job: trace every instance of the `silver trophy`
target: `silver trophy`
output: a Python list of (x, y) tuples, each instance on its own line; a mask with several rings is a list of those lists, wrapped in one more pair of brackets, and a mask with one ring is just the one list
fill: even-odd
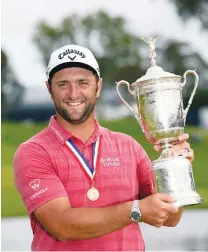
[[(195, 71), (189, 70), (184, 73), (183, 80), (181, 76), (166, 72), (160, 67), (156, 65), (155, 41), (158, 39), (151, 37), (147, 39), (142, 38), (149, 46), (149, 56), (151, 65), (144, 76), (140, 78), (135, 82), (131, 84), (122, 80), (117, 83), (117, 92), (120, 98), (133, 115), (140, 125), (148, 141), (154, 144), (161, 144), (162, 150), (160, 157), (152, 162), (152, 166), (155, 180), (156, 192), (161, 193), (165, 193), (171, 195), (175, 200), (174, 204), (179, 207), (201, 204), (204, 201), (196, 191), (191, 163), (188, 159), (182, 156), (168, 156), (168, 149), (176, 144), (178, 136), (183, 133), (187, 114), (196, 91), (198, 83), (198, 76)], [(183, 109), (182, 88), (186, 83), (186, 78), (189, 73), (195, 76), (195, 85), (186, 109)], [(122, 85), (126, 85), (130, 94), (132, 94), (136, 99), (138, 109), (138, 113), (135, 112), (129, 104), (125, 101), (118, 88)]]

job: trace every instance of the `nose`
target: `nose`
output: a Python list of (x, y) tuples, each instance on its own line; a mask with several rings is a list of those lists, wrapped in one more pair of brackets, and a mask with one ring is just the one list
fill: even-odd
[(69, 85), (68, 94), (71, 100), (72, 99), (76, 99), (79, 95), (79, 89), (75, 83), (72, 83)]

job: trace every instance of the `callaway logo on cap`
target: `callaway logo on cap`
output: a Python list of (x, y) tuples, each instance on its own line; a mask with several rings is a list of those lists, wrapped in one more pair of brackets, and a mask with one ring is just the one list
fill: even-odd
[(98, 75), (99, 78), (100, 76), (100, 72), (98, 64), (94, 56), (90, 50), (86, 48), (76, 45), (67, 45), (65, 46), (60, 48), (52, 53), (50, 59), (46, 73), (47, 79), (51, 78), (56, 72), (64, 68), (71, 67), (79, 67), (87, 69), (92, 71)]

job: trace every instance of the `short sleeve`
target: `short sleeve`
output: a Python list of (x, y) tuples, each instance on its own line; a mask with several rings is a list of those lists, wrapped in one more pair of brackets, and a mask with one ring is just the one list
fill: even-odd
[(155, 186), (153, 173), (151, 161), (147, 154), (141, 146), (139, 165), (138, 163), (139, 182), (139, 199), (142, 199), (146, 197), (155, 193), (155, 189), (154, 191)]
[(155, 191), (155, 186), (153, 173), (151, 161), (149, 157), (141, 145), (135, 140), (134, 141), (135, 150), (137, 154), (137, 170), (139, 185), (139, 199), (142, 199), (148, 196), (153, 194)]
[(58, 197), (67, 196), (64, 186), (60, 179), (57, 175), (50, 159), (50, 157), (46, 151), (43, 147), (35, 143), (24, 143), (18, 147), (14, 157), (14, 181), (18, 191), (20, 194), (29, 215), (35, 210), (42, 205), (51, 200)]

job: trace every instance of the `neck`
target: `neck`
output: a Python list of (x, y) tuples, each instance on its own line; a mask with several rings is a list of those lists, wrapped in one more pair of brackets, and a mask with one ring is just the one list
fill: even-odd
[(70, 123), (65, 120), (57, 113), (56, 115), (56, 119), (58, 123), (62, 125), (62, 127), (72, 134), (74, 136), (79, 139), (84, 143), (86, 143), (88, 139), (92, 136), (94, 129), (94, 113), (92, 113), (88, 119), (84, 122), (79, 124), (74, 124)]

